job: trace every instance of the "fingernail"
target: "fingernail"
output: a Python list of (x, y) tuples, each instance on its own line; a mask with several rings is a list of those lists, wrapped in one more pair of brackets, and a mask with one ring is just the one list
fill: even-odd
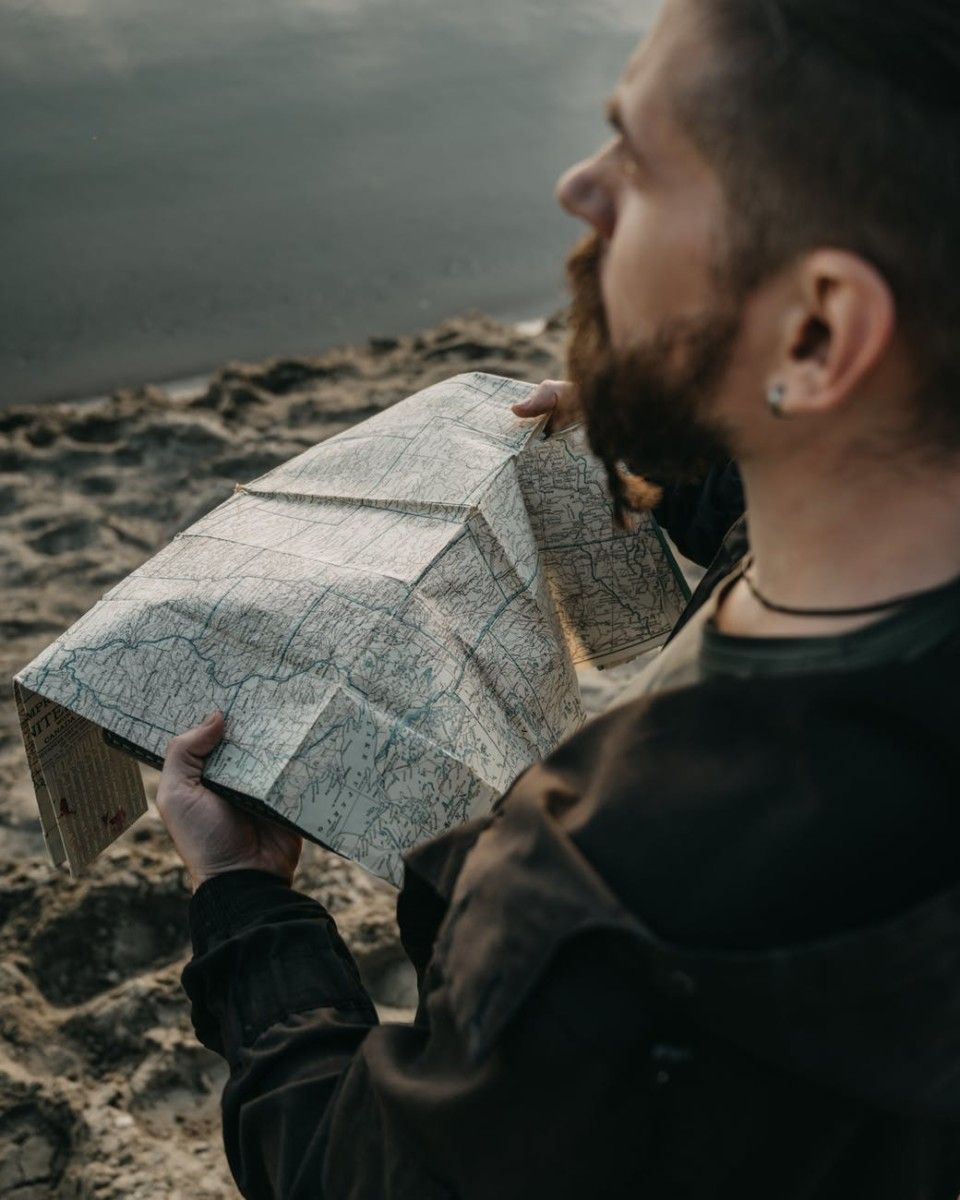
[(215, 710), (207, 716), (203, 722), (204, 725), (208, 725), (214, 722), (219, 714), (219, 710)]

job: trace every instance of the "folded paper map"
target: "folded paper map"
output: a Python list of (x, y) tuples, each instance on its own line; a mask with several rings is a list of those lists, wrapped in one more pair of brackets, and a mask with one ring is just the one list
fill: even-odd
[(397, 882), (405, 849), (485, 810), (525, 767), (548, 752), (583, 721), (575, 664), (620, 662), (663, 642), (685, 601), (683, 579), (651, 514), (630, 532), (615, 527), (601, 465), (589, 454), (581, 428), (545, 438), (544, 419), (518, 419), (509, 410), (533, 385), (473, 372), (430, 387), (243, 486), (100, 599), (97, 605), (15, 677), (15, 694), (45, 837), (53, 859), (77, 872), (128, 827), (147, 807), (137, 758), (159, 767), (169, 739), (219, 707), (226, 715), (226, 737), (206, 761), (204, 780), (214, 791), (290, 823), (309, 837)]

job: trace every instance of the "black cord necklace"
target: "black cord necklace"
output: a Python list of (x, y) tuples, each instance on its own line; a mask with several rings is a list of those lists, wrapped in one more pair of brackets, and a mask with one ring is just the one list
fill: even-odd
[(824, 609), (816, 608), (809, 609), (789, 607), (775, 603), (764, 596), (758, 589), (747, 572), (753, 564), (752, 556), (744, 560), (739, 573), (753, 598), (764, 608), (775, 613), (796, 616), (829, 618), (875, 614), (921, 599), (931, 598), (955, 588), (960, 581), (960, 577), (956, 577), (943, 584), (931, 588), (872, 604), (849, 608)]

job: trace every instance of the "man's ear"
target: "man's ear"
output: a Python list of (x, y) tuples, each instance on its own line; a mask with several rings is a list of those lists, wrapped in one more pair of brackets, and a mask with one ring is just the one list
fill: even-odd
[(896, 306), (891, 288), (881, 273), (865, 259), (845, 251), (824, 249), (808, 254), (796, 264), (794, 302), (785, 313), (781, 354), (777, 372), (769, 381), (770, 388), (781, 387), (780, 416), (798, 416), (834, 410), (844, 404), (876, 367), (891, 344), (896, 329)]

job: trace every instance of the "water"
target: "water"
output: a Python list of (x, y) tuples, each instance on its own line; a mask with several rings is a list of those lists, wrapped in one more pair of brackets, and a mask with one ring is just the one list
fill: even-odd
[(657, 4), (648, 0), (207, 0), (0, 0), (0, 404), (81, 396), (141, 382), (201, 374), (228, 359), (311, 352), (372, 334), (408, 331), (475, 307), (513, 320), (548, 311), (563, 302), (562, 260), (580, 229), (556, 207), (551, 191), (559, 173), (606, 137), (601, 108)]

